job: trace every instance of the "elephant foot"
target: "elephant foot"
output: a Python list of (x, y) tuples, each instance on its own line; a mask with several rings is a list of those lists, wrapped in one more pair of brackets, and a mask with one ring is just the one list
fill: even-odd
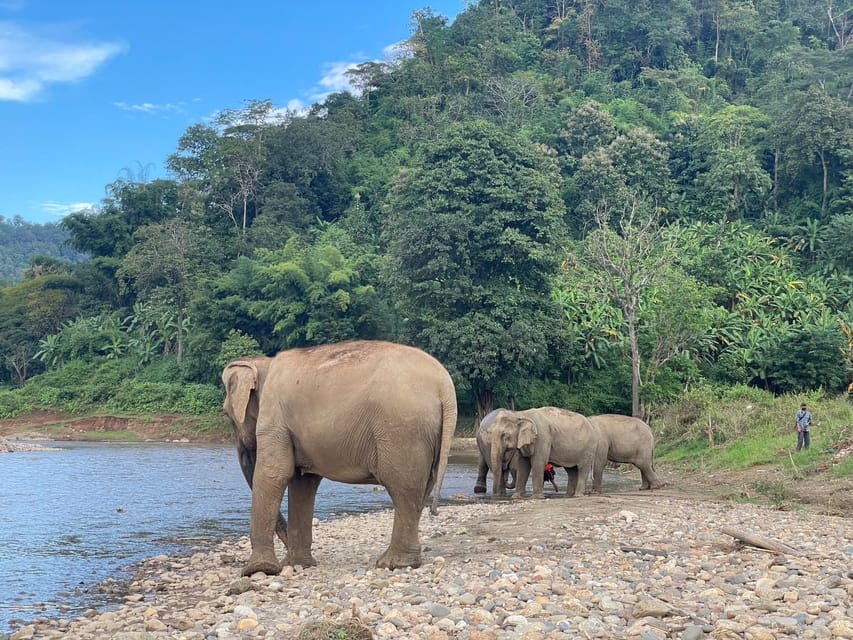
[(383, 568), (391, 570), (408, 567), (415, 568), (420, 567), (422, 563), (420, 551), (416, 553), (405, 553), (393, 551), (389, 547), (380, 557), (377, 561), (375, 566), (378, 568)]
[(665, 483), (656, 482), (654, 483), (649, 483), (651, 484), (641, 486), (641, 490), (651, 490), (660, 489), (664, 487)]
[(474, 488), (474, 492), (475, 494), (486, 493), (487, 489), (486, 485), (484, 484), (475, 484)]
[(242, 571), (242, 576), (250, 576), (259, 572), (269, 575), (276, 575), (280, 573), (282, 568), (273, 551), (262, 552), (258, 551), (253, 551), (248, 562), (244, 567)]
[(317, 562), (311, 554), (310, 552), (306, 554), (302, 553), (298, 554), (289, 551), (286, 560), (286, 564), (290, 566), (298, 566), (307, 567), (316, 566)]

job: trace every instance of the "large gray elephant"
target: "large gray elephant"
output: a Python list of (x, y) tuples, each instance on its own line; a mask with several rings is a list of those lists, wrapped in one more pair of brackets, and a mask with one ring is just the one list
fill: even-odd
[(641, 489), (656, 489), (662, 487), (663, 483), (659, 481), (654, 471), (654, 436), (648, 424), (638, 418), (616, 414), (604, 414), (590, 417), (589, 420), (600, 434), (593, 474), (593, 491), (601, 492), (603, 472), (607, 462), (624, 463), (632, 464), (640, 470), (642, 482)]
[(438, 361), (416, 348), (379, 341), (354, 341), (285, 351), (272, 358), (254, 358), (229, 362), (221, 376), (227, 392), (223, 409), (234, 424), (241, 468), (252, 489), (251, 538), (252, 552), (242, 574), (279, 574), (281, 567), (274, 551), (273, 533), (284, 525), (279, 512), (285, 490), (288, 494), (287, 564), (308, 566), (316, 564), (311, 552), (315, 495), (322, 478), (348, 483), (384, 485), (395, 509), (390, 545), (375, 563), (378, 568), (420, 567), (421, 557), (418, 529), (421, 512), (434, 488), (431, 511), (435, 514), (457, 418), (455, 387), (448, 373)]
[[(479, 452), (478, 473), (474, 488), (474, 493), (485, 493), (487, 489), (487, 476), (490, 470), (491, 458), (492, 434), (496, 418), (500, 410), (494, 410), (485, 416), (481, 421), (476, 434), (476, 440)], [(515, 489), (517, 472), (517, 449), (506, 449), (502, 463), (503, 467), (504, 487), (498, 491), (501, 495), (505, 494), (507, 489)]]
[(544, 469), (547, 462), (564, 467), (569, 475), (566, 494), (570, 496), (581, 496), (584, 492), (588, 475), (592, 471), (598, 440), (598, 435), (591, 423), (581, 414), (554, 407), (543, 407), (522, 411), (499, 410), (493, 427), (491, 449), (494, 493), (499, 493), (499, 487), (504, 483), (502, 462), (508, 449), (519, 449), (516, 495), (522, 496), (528, 477), (532, 474), (532, 496), (544, 497)]

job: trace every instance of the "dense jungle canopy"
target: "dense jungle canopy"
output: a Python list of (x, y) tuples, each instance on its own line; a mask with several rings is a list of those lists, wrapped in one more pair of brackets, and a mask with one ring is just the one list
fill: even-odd
[[(411, 35), (391, 60), (367, 62), (349, 70), (354, 92), (333, 94), (304, 113), (283, 112), (262, 98), (222, 111), (214, 122), (190, 126), (176, 142), (168, 179), (116, 181), (99, 207), (74, 213), (59, 223), (70, 247), (89, 256), (86, 262), (35, 259), (21, 280), (0, 290), (0, 342), (5, 386), (42, 389), (36, 403), (112, 403), (132, 411), (171, 405), (184, 411), (216, 406), (221, 366), (235, 357), (354, 338), (387, 339), (419, 346), (440, 359), (454, 376), (461, 402), (481, 415), (497, 404), (569, 406), (585, 413), (613, 411), (642, 415), (698, 385), (754, 385), (778, 393), (815, 389), (841, 393), (853, 378), (853, 4), (850, 0), (482, 0), (470, 4), (452, 23), (426, 8), (412, 15)], [(68, 384), (38, 387), (52, 376)]]

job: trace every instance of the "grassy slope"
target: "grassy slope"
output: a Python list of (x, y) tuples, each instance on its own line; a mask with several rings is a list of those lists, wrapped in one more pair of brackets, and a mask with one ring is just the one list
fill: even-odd
[[(776, 397), (758, 390), (740, 387), (717, 394), (706, 392), (693, 392), (666, 410), (652, 423), (658, 440), (657, 460), (663, 467), (676, 469), (700, 483), (704, 477), (717, 487), (717, 495), (738, 499), (753, 499), (774, 504), (782, 508), (791, 508), (799, 503), (823, 504), (822, 511), (844, 515), (853, 514), (853, 403), (847, 397), (829, 398), (821, 395)], [(793, 416), (802, 401), (807, 401), (815, 422), (811, 431), (811, 449), (796, 453), (796, 435)]]

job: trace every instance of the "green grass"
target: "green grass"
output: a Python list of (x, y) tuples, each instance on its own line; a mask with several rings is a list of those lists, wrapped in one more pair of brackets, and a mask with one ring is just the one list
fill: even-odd
[[(745, 470), (753, 467), (769, 465), (784, 469), (794, 477), (810, 474), (822, 468), (829, 468), (834, 477), (853, 476), (853, 454), (833, 465), (832, 458), (838, 450), (853, 447), (853, 403), (847, 397), (829, 398), (818, 395), (811, 397), (777, 397), (754, 389), (744, 393), (730, 388), (718, 394), (708, 390), (695, 393), (662, 410), (659, 418), (652, 423), (657, 437), (656, 460), (694, 470), (721, 469)], [(793, 426), (793, 415), (802, 400), (808, 402), (815, 421), (811, 433), (811, 446), (809, 450), (796, 453), (796, 432)]]
[(830, 475), (836, 478), (839, 478), (853, 476), (853, 454), (850, 454), (838, 464), (833, 465), (830, 469)]

